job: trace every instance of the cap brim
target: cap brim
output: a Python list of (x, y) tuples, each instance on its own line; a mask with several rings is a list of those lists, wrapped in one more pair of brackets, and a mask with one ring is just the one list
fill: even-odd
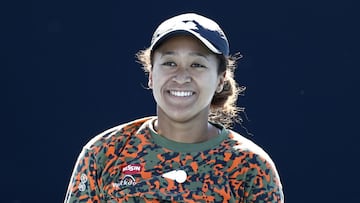
[(201, 41), (209, 50), (216, 54), (223, 54), (223, 53), (213, 46), (211, 42), (210, 42), (205, 38), (203, 37), (198, 33), (192, 30), (186, 29), (180, 29), (176, 30), (171, 30), (167, 32), (164, 33), (156, 38), (152, 43), (149, 49), (153, 51), (155, 49), (163, 42), (167, 39), (173, 36), (184, 34), (189, 34), (195, 37)]

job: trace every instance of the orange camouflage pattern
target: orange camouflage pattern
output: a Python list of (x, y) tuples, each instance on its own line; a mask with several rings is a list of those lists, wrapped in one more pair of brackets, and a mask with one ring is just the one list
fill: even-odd
[[(283, 192), (278, 173), (270, 157), (259, 147), (249, 140), (234, 132), (223, 128), (219, 137), (207, 143), (194, 144), (174, 143), (156, 134), (152, 129), (152, 122), (155, 117), (147, 117), (110, 129), (93, 138), (84, 148), (79, 156), (75, 166), (64, 202), (69, 203), (87, 203), (146, 202), (208, 202), (279, 203), (284, 202)], [(166, 178), (162, 175), (172, 170), (183, 170), (187, 174), (185, 182), (181, 183), (170, 178)]]

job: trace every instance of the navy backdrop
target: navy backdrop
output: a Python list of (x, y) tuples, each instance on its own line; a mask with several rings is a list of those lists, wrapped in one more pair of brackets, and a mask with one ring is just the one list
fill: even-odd
[[(155, 114), (155, 105), (151, 93), (145, 89), (147, 79), (133, 55), (139, 50), (147, 47), (155, 27), (164, 19), (179, 13), (194, 11), (215, 19), (226, 32), (230, 42), (231, 53), (241, 52), (244, 57), (240, 60), (236, 75), (239, 83), (247, 87), (246, 93), (239, 101), (239, 105), (246, 107), (248, 119), (244, 124), (253, 135), (249, 137), (265, 149), (275, 161), (282, 179), (286, 199), (289, 203), (312, 202), (359, 202), (358, 185), (359, 153), (357, 138), (359, 92), (358, 79), (359, 33), (356, 29), (359, 25), (355, 1), (249, 1), (182, 1), (28, 1), (24, 2), (14, 1), (1, 6), (2, 51), (1, 68), (1, 181), (2, 185), (0, 202), (23, 203), (62, 202), (73, 166), (82, 147), (90, 138), (108, 128), (143, 116)], [(243, 131), (239, 125), (236, 130)]]

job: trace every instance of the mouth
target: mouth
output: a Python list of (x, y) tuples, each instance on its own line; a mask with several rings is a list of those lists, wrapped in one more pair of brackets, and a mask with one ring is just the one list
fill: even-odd
[(195, 92), (189, 91), (179, 91), (171, 90), (169, 91), (170, 95), (178, 97), (189, 97), (195, 94), (193, 93)]

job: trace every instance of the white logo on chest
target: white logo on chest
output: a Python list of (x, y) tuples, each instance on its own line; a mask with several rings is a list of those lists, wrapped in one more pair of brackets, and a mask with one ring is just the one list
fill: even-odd
[(186, 181), (187, 177), (187, 173), (183, 170), (174, 170), (169, 172), (168, 172), (162, 175), (162, 177), (167, 178), (173, 180), (174, 180), (179, 183), (182, 183)]
[(113, 186), (116, 187), (128, 186), (132, 186), (136, 185), (136, 181), (134, 177), (131, 175), (126, 175), (117, 183), (113, 183)]

